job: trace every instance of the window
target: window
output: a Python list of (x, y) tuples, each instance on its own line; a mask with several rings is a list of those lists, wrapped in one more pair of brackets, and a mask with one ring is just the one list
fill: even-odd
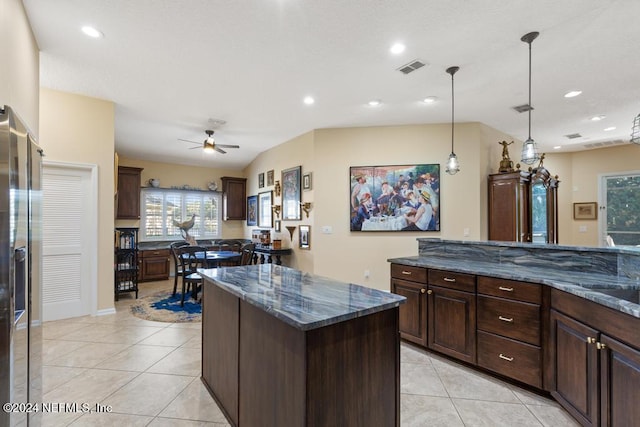
[(609, 235), (616, 246), (631, 245), (640, 245), (640, 172), (623, 174), (614, 174), (602, 176), (600, 201), (601, 205), (607, 207), (604, 211), (607, 215), (601, 215), (601, 226), (603, 242)]
[(220, 194), (213, 192), (191, 191), (164, 189), (147, 188), (141, 190), (141, 205), (142, 211), (140, 237), (140, 241), (161, 240), (174, 240), (183, 238), (181, 230), (174, 225), (173, 221), (181, 222), (188, 219), (196, 213), (195, 223), (189, 234), (195, 238), (215, 239), (221, 237), (220, 225), (221, 217), (221, 202)]

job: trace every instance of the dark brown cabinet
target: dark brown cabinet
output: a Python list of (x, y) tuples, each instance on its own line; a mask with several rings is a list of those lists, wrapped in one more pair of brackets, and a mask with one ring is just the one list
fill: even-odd
[(393, 263), (391, 277), (391, 288), (392, 292), (405, 297), (407, 301), (399, 307), (399, 324), (400, 336), (404, 339), (426, 347), (427, 341), (427, 270), (423, 268), (398, 265)]
[(223, 190), (223, 216), (224, 220), (242, 220), (246, 219), (246, 178), (226, 177), (221, 178)]
[(429, 270), (428, 279), (429, 285), (428, 292), (428, 347), (439, 352), (446, 354), (469, 363), (476, 364), (476, 315), (475, 276), (438, 270)]
[(142, 168), (118, 166), (118, 180), (116, 202), (116, 219), (140, 219), (140, 200), (141, 174)]
[[(552, 290), (552, 308), (556, 308), (569, 312), (568, 314), (552, 309), (550, 314), (551, 324), (550, 344), (552, 351), (552, 380), (551, 395), (584, 426), (619, 426), (636, 425), (640, 417), (640, 386), (640, 351), (633, 347), (640, 344), (640, 337), (638, 333), (639, 319), (596, 305), (587, 301), (577, 301), (573, 296)], [(612, 337), (612, 333), (634, 342), (628, 343)]]
[(531, 241), (529, 213), (529, 200), (528, 196), (529, 186), (529, 174), (522, 171), (489, 175), (488, 217), (489, 221), (489, 240), (527, 242)]
[(146, 250), (140, 251), (139, 261), (140, 265), (139, 272), (140, 270), (140, 281), (163, 280), (168, 279), (170, 272), (170, 265), (171, 255), (169, 249), (162, 249), (158, 250)]

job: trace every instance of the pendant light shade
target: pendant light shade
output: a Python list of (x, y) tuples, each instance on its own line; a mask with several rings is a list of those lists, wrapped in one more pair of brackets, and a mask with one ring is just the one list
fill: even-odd
[(640, 144), (640, 114), (638, 114), (635, 118), (633, 124), (631, 138), (630, 142), (636, 144)]
[(447, 69), (446, 72), (451, 75), (452, 101), (452, 108), (451, 131), (451, 153), (448, 160), (446, 169), (446, 173), (453, 175), (457, 173), (460, 169), (458, 159), (454, 151), (454, 75), (460, 68), (456, 66), (452, 66)]
[(528, 104), (529, 108), (528, 113), (528, 139), (523, 144), (521, 159), (521, 162), (531, 165), (540, 160), (540, 157), (537, 145), (531, 137), (531, 112), (533, 108), (531, 104), (531, 43), (537, 38), (539, 34), (538, 32), (531, 32), (521, 37), (521, 40), (529, 45), (529, 99)]

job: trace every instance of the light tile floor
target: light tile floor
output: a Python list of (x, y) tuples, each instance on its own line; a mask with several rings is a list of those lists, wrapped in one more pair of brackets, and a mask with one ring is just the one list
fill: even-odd
[[(179, 426), (228, 426), (224, 416), (200, 381), (201, 323), (171, 324), (142, 320), (130, 314), (130, 306), (136, 299), (124, 295), (116, 304), (117, 314), (97, 317), (83, 317), (45, 323), (43, 329), (43, 402), (78, 402), (113, 407), (110, 413), (70, 413), (44, 414), (42, 426), (148, 426), (152, 427)], [(578, 426), (576, 422), (553, 401), (503, 382), (407, 344), (401, 346), (401, 425), (407, 427), (420, 426)], [(171, 288), (172, 281), (141, 283), (140, 296)]]

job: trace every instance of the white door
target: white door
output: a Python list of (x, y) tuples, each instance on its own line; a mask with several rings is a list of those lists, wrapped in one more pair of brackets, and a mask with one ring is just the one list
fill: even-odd
[(43, 293), (43, 320), (49, 321), (92, 314), (95, 296), (94, 290), (96, 279), (93, 274), (97, 244), (95, 230), (97, 219), (93, 186), (95, 167), (48, 162), (43, 165), (42, 185), (43, 241), (42, 283)]

